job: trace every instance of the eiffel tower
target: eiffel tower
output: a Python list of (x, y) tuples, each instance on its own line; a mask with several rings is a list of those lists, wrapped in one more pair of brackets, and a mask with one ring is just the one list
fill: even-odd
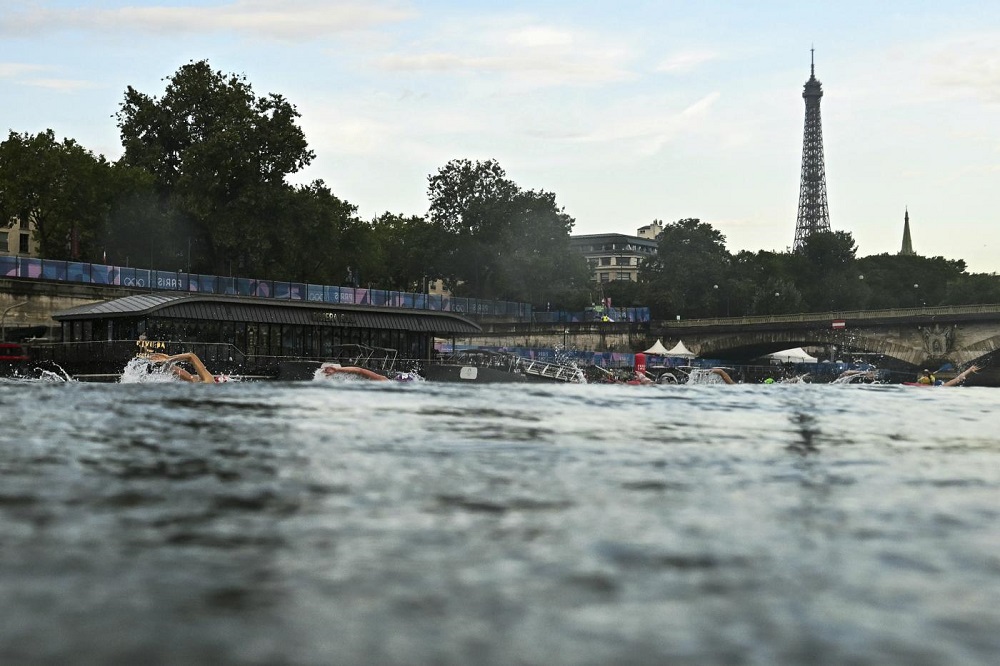
[(797, 251), (801, 249), (806, 238), (811, 234), (818, 231), (830, 231), (830, 225), (827, 198), (820, 105), (823, 94), (821, 83), (815, 78), (814, 49), (811, 49), (811, 76), (804, 86), (803, 97), (805, 101), (805, 117), (799, 202), (797, 221), (793, 250)]

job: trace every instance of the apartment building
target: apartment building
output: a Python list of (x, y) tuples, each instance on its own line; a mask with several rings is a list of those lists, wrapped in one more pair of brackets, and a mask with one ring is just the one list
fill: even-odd
[(575, 235), (570, 237), (570, 246), (585, 257), (592, 272), (592, 280), (599, 283), (618, 281), (637, 281), (639, 268), (642, 261), (656, 253), (658, 248), (657, 238), (664, 228), (661, 223), (655, 220), (652, 224), (639, 228), (635, 236), (613, 233)]
[(0, 227), (0, 256), (15, 256), (38, 257), (37, 245), (32, 236), (30, 225), (29, 221), (15, 221), (4, 227)]

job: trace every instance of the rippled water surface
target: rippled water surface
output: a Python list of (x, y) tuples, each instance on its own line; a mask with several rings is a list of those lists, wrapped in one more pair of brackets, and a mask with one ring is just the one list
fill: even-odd
[(799, 663), (993, 664), (1000, 653), (1000, 453), (997, 389), (854, 386), (725, 386), (471, 385), (342, 382), (114, 385), (0, 382), (0, 614), (0, 662), (7, 664), (536, 664)]

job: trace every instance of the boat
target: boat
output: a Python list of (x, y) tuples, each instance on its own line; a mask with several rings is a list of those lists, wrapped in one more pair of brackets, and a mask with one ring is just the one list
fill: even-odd
[(575, 366), (547, 362), (524, 358), (514, 354), (477, 349), (459, 351), (444, 358), (437, 362), (428, 363), (421, 368), (421, 373), (428, 381), (447, 382), (500, 383), (538, 381), (572, 383), (586, 383), (583, 372)]

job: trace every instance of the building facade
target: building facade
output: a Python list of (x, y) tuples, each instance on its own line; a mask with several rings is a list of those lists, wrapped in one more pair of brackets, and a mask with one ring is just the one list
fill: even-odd
[(30, 221), (13, 221), (6, 226), (0, 228), (0, 256), (13, 256), (34, 257), (38, 256), (37, 244), (34, 240)]
[(657, 238), (664, 228), (658, 221), (640, 228), (636, 236), (615, 233), (578, 235), (570, 237), (570, 246), (584, 256), (591, 270), (591, 279), (599, 284), (617, 281), (638, 281), (639, 267), (643, 260), (656, 254), (658, 247)]

